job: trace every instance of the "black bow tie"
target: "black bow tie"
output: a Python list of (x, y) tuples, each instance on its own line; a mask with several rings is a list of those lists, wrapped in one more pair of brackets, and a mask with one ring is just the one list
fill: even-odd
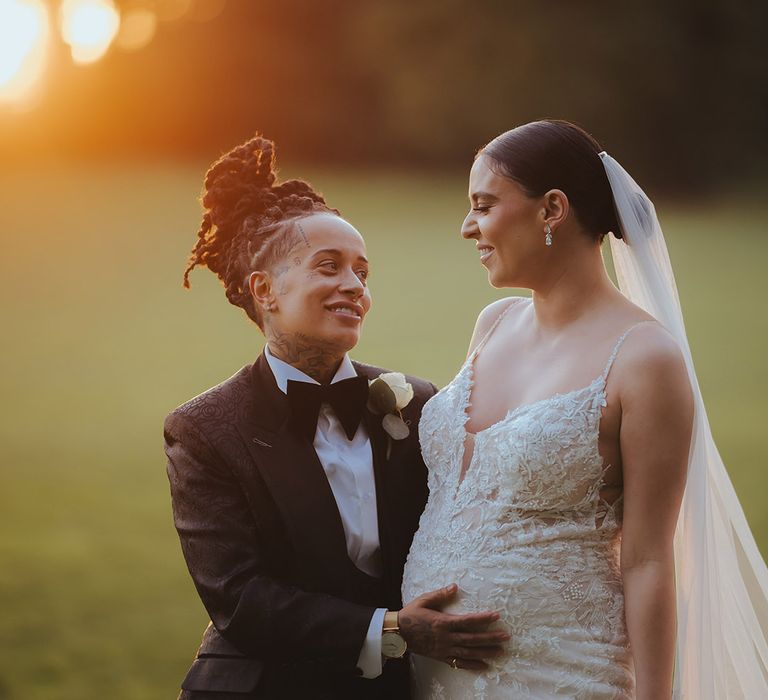
[(354, 377), (326, 385), (321, 385), (291, 380), (287, 381), (287, 396), (294, 423), (303, 434), (313, 443), (316, 431), (319, 412), (322, 403), (328, 403), (333, 409), (340, 421), (349, 440), (353, 440), (361, 420), (368, 397), (368, 380), (364, 377)]

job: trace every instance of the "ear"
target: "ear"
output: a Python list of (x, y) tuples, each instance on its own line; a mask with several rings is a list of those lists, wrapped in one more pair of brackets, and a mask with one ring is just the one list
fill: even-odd
[(276, 310), (277, 306), (277, 301), (270, 274), (265, 271), (260, 270), (254, 271), (250, 274), (248, 283), (250, 292), (256, 305), (261, 309), (262, 315), (267, 311), (272, 312)]
[(568, 215), (570, 207), (568, 199), (564, 192), (558, 189), (552, 189), (545, 193), (543, 197), (543, 215), (544, 223), (547, 223), (554, 230), (562, 224), (566, 219)]

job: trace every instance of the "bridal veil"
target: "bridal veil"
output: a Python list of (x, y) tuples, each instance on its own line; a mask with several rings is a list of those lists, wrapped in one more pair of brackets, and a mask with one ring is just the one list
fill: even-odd
[(695, 372), (670, 259), (653, 203), (622, 166), (604, 151), (600, 155), (610, 183), (624, 240), (611, 237), (610, 246), (621, 293), (659, 320), (676, 339), (683, 352), (695, 398), (695, 416), (686, 487), (675, 536), (677, 603), (677, 637), (674, 699), (679, 700), (759, 700), (768, 697), (768, 569), (758, 549), (713, 438)]

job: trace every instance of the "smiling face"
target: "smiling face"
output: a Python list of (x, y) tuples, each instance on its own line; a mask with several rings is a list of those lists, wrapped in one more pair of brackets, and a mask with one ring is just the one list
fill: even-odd
[(480, 255), (480, 261), (487, 269), (490, 284), (495, 287), (531, 287), (538, 267), (542, 264), (542, 256), (547, 212), (542, 198), (532, 198), (514, 181), (496, 173), (492, 168), (492, 162), (488, 156), (480, 155), (475, 161), (470, 172), (469, 193), (471, 208), (463, 223), (461, 231), (463, 237), (474, 241)]
[(355, 228), (336, 215), (323, 213), (301, 218), (284, 225), (295, 227), (294, 237), (297, 242), (287, 253), (273, 263), (270, 270), (253, 272), (250, 279), (251, 294), (262, 309), (272, 308), (264, 313), (264, 330), (270, 342), (316, 349), (340, 358), (359, 342), (363, 321), (371, 305), (371, 297), (367, 286), (368, 264), (364, 240)]

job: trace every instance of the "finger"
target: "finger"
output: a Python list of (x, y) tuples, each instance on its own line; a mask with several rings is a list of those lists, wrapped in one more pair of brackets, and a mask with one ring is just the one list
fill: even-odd
[(451, 657), (462, 659), (481, 660), (494, 658), (505, 653), (505, 649), (499, 646), (489, 646), (485, 647), (462, 647), (451, 649)]
[(450, 630), (456, 632), (464, 632), (485, 631), (486, 627), (499, 619), (499, 614), (495, 612), (484, 612), (482, 613), (475, 613), (464, 615), (450, 615), (448, 625)]
[(441, 607), (449, 602), (455, 596), (458, 587), (454, 583), (449, 586), (425, 593), (420, 596), (416, 599), (419, 603), (419, 607), (436, 608)]
[(461, 647), (495, 646), (510, 640), (511, 636), (507, 633), (502, 631), (495, 631), (491, 632), (463, 633), (453, 633), (450, 637), (450, 642), (452, 646)]

